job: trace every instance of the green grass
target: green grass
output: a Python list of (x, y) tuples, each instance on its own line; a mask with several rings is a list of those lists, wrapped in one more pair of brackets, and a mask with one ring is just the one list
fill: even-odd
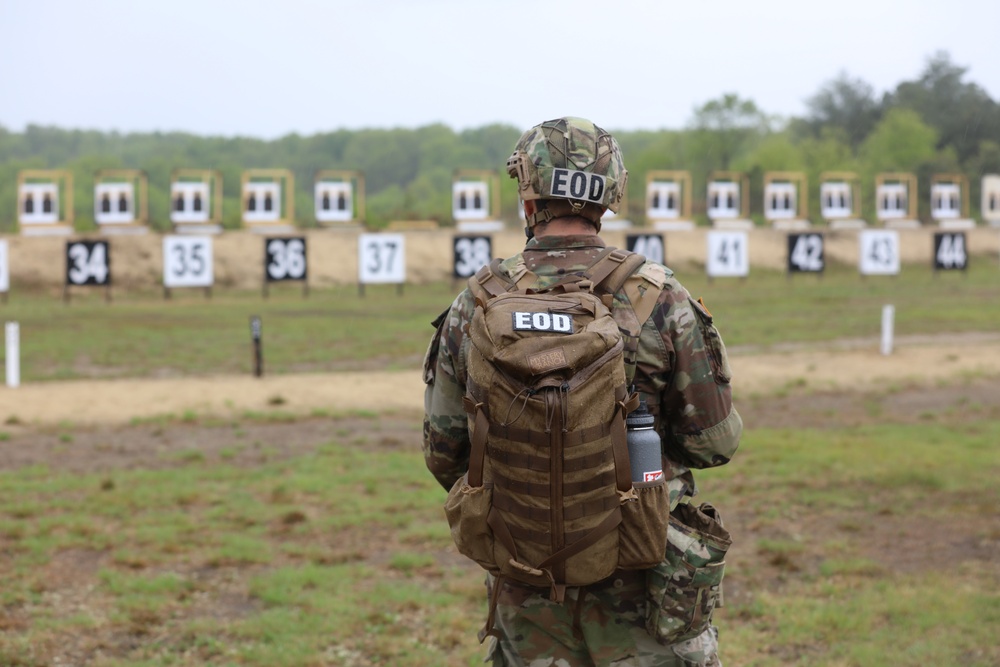
[[(261, 456), (239, 466), (241, 448), (229, 447), (214, 457), (181, 444), (152, 469), (117, 469), (94, 474), (68, 473), (41, 464), (0, 473), (0, 666), (41, 667), (55, 653), (76, 650), (75, 663), (94, 667), (226, 665), (253, 666), (382, 665), (424, 667), (479, 664), (483, 651), (474, 637), (485, 617), (483, 578), (476, 566), (456, 558), (441, 507), (445, 494), (423, 467), (417, 434), (402, 448), (377, 445), (382, 424), (378, 413), (330, 411), (312, 417), (331, 421), (332, 439), (292, 458), (265, 455), (275, 443), (260, 442)], [(971, 403), (928, 423), (751, 430), (730, 466), (698, 473), (701, 498), (718, 505), (737, 539), (727, 573), (727, 603), (718, 616), (727, 666), (1000, 665), (995, 631), (1000, 623), (1000, 577), (995, 558), (928, 564), (924, 569), (896, 566), (912, 545), (897, 546), (888, 533), (880, 550), (865, 542), (873, 525), (944, 526), (962, 520), (977, 528), (958, 548), (997, 545), (996, 509), (1000, 504), (1000, 421)], [(64, 378), (249, 373), (251, 363), (247, 318), (263, 317), (267, 373), (418, 366), (431, 331), (429, 321), (451, 301), (456, 290), (445, 283), (423, 287), (368, 289), (365, 298), (347, 286), (301, 296), (217, 291), (210, 301), (190, 293), (165, 301), (152, 294), (128, 294), (107, 305), (95, 293), (65, 305), (48, 295), (17, 293), (1, 308), (5, 319), (21, 322), (22, 372), (27, 381)], [(901, 277), (862, 279), (847, 268), (833, 266), (821, 280), (756, 270), (746, 282), (680, 276), (694, 296), (704, 296), (729, 346), (819, 342), (877, 335), (882, 304), (895, 304), (897, 335), (997, 331), (1000, 283), (996, 261), (975, 257), (968, 275), (933, 275), (929, 269), (906, 266)], [(293, 422), (277, 394), (266, 411), (246, 413), (217, 425), (248, 434), (255, 425)], [(137, 420), (128, 428), (158, 430), (207, 424), (194, 413)], [(0, 446), (19, 445), (23, 423), (11, 415), (0, 433)], [(79, 447), (78, 428), (67, 422), (53, 431), (63, 448)], [(58, 577), (77, 562), (84, 588), (65, 590)], [(882, 406), (874, 400), (868, 412), (879, 418)], [(785, 392), (804, 388), (796, 379)]]
[[(352, 285), (312, 291), (308, 299), (289, 291), (263, 299), (258, 292), (218, 290), (210, 299), (198, 293), (181, 293), (166, 301), (154, 293), (127, 292), (108, 305), (98, 294), (80, 296), (68, 306), (48, 294), (17, 291), (2, 308), (4, 320), (21, 322), (21, 370), (24, 381), (94, 377), (140, 377), (251, 373), (253, 366), (248, 317), (258, 315), (262, 318), (265, 373), (418, 367), (432, 331), (428, 323), (450, 303), (459, 288), (449, 282), (407, 287), (402, 296), (392, 287), (367, 289), (363, 298)], [(1000, 269), (993, 258), (975, 256), (967, 273), (935, 275), (929, 267), (905, 265), (901, 276), (861, 278), (852, 268), (832, 264), (822, 278), (802, 275), (789, 280), (783, 272), (757, 270), (747, 280), (721, 279), (710, 282), (699, 272), (682, 273), (679, 278), (693, 295), (705, 297), (728, 346), (770, 346), (785, 343), (810, 343), (879, 335), (882, 305), (896, 305), (896, 335), (996, 331), (1000, 310)], [(271, 406), (281, 407), (282, 396), (273, 396)]]
[[(289, 665), (360, 664), (423, 667), (478, 664), (483, 651), (474, 638), (485, 612), (481, 572), (470, 563), (456, 568), (441, 508), (444, 494), (423, 467), (419, 447), (367, 449), (335, 439), (304, 455), (249, 467), (233, 467), (226, 459), (182, 461), (167, 469), (72, 475), (40, 466), (0, 473), (0, 536), (5, 556), (0, 618), (31, 621), (0, 635), (0, 664), (35, 665), (63, 636), (126, 637), (89, 663), (103, 667), (189, 665)], [(999, 658), (994, 635), (1000, 616), (1000, 571), (983, 561), (958, 562), (944, 570), (896, 570), (892, 553), (871, 553), (858, 532), (881, 517), (909, 517), (913, 526), (964, 514), (988, 526), (1000, 498), (995, 482), (1000, 472), (1000, 421), (974, 420), (956, 427), (887, 425), (817, 430), (758, 430), (750, 432), (732, 465), (700, 474), (701, 497), (742, 518), (733, 528), (739, 549), (730, 557), (727, 606), (718, 615), (727, 665), (994, 665)], [(65, 608), (58, 604), (65, 592), (49, 578), (63, 558), (84, 554), (97, 563), (85, 600)], [(995, 542), (1000, 532), (979, 535)]]

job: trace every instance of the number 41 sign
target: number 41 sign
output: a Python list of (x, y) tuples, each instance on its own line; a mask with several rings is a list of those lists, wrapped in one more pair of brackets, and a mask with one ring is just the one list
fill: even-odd
[(707, 244), (706, 270), (708, 277), (746, 277), (749, 273), (748, 237), (747, 232), (739, 231), (728, 231), (712, 230), (706, 234)]

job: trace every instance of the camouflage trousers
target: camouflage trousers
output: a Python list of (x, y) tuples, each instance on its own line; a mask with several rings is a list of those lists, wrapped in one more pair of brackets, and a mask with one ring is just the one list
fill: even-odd
[[(650, 636), (645, 627), (645, 579), (642, 572), (617, 574), (605, 582), (582, 588), (567, 588), (564, 603), (555, 603), (549, 599), (548, 591), (504, 582), (499, 592), (495, 623), (503, 639), (490, 638), (491, 643), (486, 660), (495, 666), (516, 667), (722, 667), (718, 654), (718, 629), (711, 627), (695, 638), (669, 646), (661, 645)], [(494, 580), (487, 576), (487, 590), (492, 591)]]

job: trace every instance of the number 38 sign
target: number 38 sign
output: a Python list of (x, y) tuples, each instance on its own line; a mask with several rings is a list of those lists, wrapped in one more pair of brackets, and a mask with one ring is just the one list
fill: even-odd
[(492, 257), (492, 245), (491, 238), (487, 236), (458, 236), (454, 238), (453, 253), (453, 278), (468, 278), (474, 275), (484, 266), (490, 264)]

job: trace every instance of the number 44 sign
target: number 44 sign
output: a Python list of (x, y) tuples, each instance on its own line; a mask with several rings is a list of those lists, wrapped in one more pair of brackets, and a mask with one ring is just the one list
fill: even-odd
[(968, 256), (966, 250), (966, 238), (964, 233), (958, 232), (943, 232), (934, 234), (934, 270), (966, 270), (968, 266)]

